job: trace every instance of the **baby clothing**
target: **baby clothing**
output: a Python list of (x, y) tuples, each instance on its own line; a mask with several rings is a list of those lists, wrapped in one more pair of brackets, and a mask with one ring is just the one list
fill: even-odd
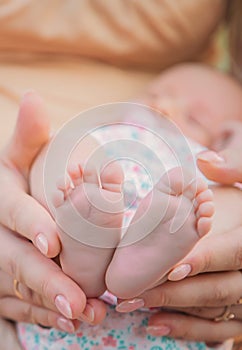
[(149, 313), (142, 311), (138, 311), (125, 314), (121, 314), (115, 311), (114, 306), (109, 306), (106, 318), (101, 325), (92, 326), (82, 323), (76, 334), (69, 334), (53, 329), (45, 329), (36, 325), (24, 324), (22, 323), (18, 325), (18, 333), (24, 349), (33, 350), (115, 350), (179, 350), (183, 349), (194, 350), (206, 350), (205, 344), (185, 341), (178, 341), (165, 337), (155, 337), (148, 335), (145, 330), (148, 322)]

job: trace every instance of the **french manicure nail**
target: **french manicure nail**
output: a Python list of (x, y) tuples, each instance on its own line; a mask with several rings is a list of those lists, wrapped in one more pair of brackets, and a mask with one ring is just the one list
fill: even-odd
[(55, 304), (57, 308), (64, 316), (68, 318), (72, 318), (72, 312), (70, 304), (67, 300), (63, 295), (57, 295), (55, 299)]
[(197, 159), (201, 160), (202, 161), (210, 163), (214, 162), (217, 163), (221, 163), (225, 162), (224, 158), (223, 158), (215, 152), (211, 151), (207, 151), (209, 152), (204, 152), (197, 155)]
[(143, 299), (139, 299), (138, 298), (131, 300), (122, 302), (116, 306), (116, 311), (121, 312), (131, 312), (143, 307), (144, 307), (145, 304)]
[(66, 332), (70, 333), (74, 333), (75, 329), (73, 323), (69, 320), (66, 319), (62, 317), (59, 317), (57, 320), (57, 324), (60, 329)]
[(173, 281), (178, 281), (183, 279), (188, 276), (191, 271), (192, 270), (191, 265), (187, 264), (183, 264), (176, 267), (170, 272), (168, 276), (168, 280)]
[(48, 251), (48, 242), (46, 237), (43, 233), (39, 233), (36, 238), (35, 241), (37, 247), (40, 251), (42, 254), (47, 255)]
[(151, 335), (156, 336), (161, 336), (170, 335), (168, 334), (172, 331), (171, 330), (169, 327), (161, 325), (162, 326), (149, 326), (146, 328), (146, 332)]
[(89, 304), (86, 304), (86, 306), (82, 314), (79, 318), (79, 320), (86, 322), (91, 323), (94, 321), (95, 315), (93, 307)]

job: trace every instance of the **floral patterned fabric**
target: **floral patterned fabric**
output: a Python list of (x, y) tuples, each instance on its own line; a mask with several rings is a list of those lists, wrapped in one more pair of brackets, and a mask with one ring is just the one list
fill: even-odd
[(165, 337), (155, 337), (147, 335), (145, 330), (148, 320), (149, 313), (139, 311), (126, 314), (121, 314), (116, 312), (113, 306), (109, 306), (108, 315), (102, 324), (98, 326), (90, 326), (83, 323), (76, 334), (69, 334), (53, 329), (44, 329), (35, 325), (23, 324), (19, 324), (18, 331), (24, 349), (33, 350), (111, 350), (115, 349), (120, 350), (179, 350), (183, 349), (192, 350), (205, 350), (206, 346), (202, 343), (178, 341)]

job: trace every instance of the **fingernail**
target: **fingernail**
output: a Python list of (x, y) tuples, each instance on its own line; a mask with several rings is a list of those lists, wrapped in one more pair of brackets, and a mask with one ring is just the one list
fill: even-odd
[(61, 317), (60, 316), (57, 320), (57, 324), (60, 329), (66, 332), (70, 333), (74, 333), (75, 329), (73, 323), (71, 321)]
[(47, 255), (48, 251), (48, 242), (46, 237), (43, 233), (39, 233), (36, 238), (35, 243), (37, 247), (40, 251), (42, 254)]
[(79, 318), (79, 320), (86, 322), (91, 323), (94, 321), (95, 315), (93, 307), (89, 304), (87, 304), (82, 314)]
[(162, 326), (150, 326), (146, 328), (146, 332), (151, 335), (156, 336), (163, 336), (168, 335), (171, 331), (171, 329), (169, 327), (161, 325)]
[(143, 299), (139, 299), (138, 298), (131, 300), (122, 302), (116, 306), (116, 311), (121, 312), (131, 312), (143, 307), (144, 307), (145, 304)]
[(178, 281), (183, 279), (188, 276), (191, 271), (192, 270), (191, 265), (187, 264), (183, 264), (178, 266), (171, 271), (168, 276), (168, 280), (173, 281)]
[(64, 316), (68, 318), (72, 318), (72, 312), (70, 304), (67, 300), (63, 295), (57, 295), (55, 299), (55, 304), (57, 308)]
[(209, 152), (204, 152), (200, 154), (197, 155), (197, 159), (198, 159), (202, 161), (212, 163), (212, 162), (219, 163), (225, 162), (224, 158), (223, 158), (215, 152), (211, 151), (207, 151)]

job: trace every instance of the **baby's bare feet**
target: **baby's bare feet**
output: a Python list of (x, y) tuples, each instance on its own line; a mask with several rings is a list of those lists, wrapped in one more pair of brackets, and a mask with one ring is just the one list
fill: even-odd
[(56, 220), (58, 227), (59, 236), (62, 243), (62, 250), (60, 256), (60, 260), (63, 271), (79, 284), (88, 297), (96, 297), (101, 295), (106, 290), (105, 281), (105, 274), (107, 267), (111, 260), (115, 249), (120, 240), (121, 230), (123, 215), (123, 204), (122, 195), (120, 190), (123, 179), (123, 174), (121, 169), (117, 163), (111, 163), (101, 171), (100, 180), (97, 175), (97, 171), (93, 168), (89, 169), (83, 169), (81, 165), (76, 165), (69, 167), (69, 171), (70, 181), (64, 179), (57, 184), (58, 190), (54, 195), (53, 200), (56, 210)]
[[(148, 216), (146, 220), (147, 227), (151, 227), (153, 220), (159, 223), (142, 239), (137, 240), (137, 225), (130, 226), (115, 253), (106, 273), (106, 282), (108, 290), (120, 298), (125, 299), (136, 297), (146, 290), (151, 288), (157, 284), (167, 273), (170, 269), (182, 259), (188, 253), (201, 237), (208, 233), (211, 227), (214, 210), (213, 195), (203, 180), (199, 178), (192, 180), (187, 179), (182, 168), (174, 168), (165, 175), (161, 179), (150, 193), (142, 200), (139, 206), (132, 222), (135, 222), (144, 215)], [(153, 208), (148, 215), (146, 210), (149, 206)], [(139, 230), (142, 231), (144, 225), (141, 225)]]

